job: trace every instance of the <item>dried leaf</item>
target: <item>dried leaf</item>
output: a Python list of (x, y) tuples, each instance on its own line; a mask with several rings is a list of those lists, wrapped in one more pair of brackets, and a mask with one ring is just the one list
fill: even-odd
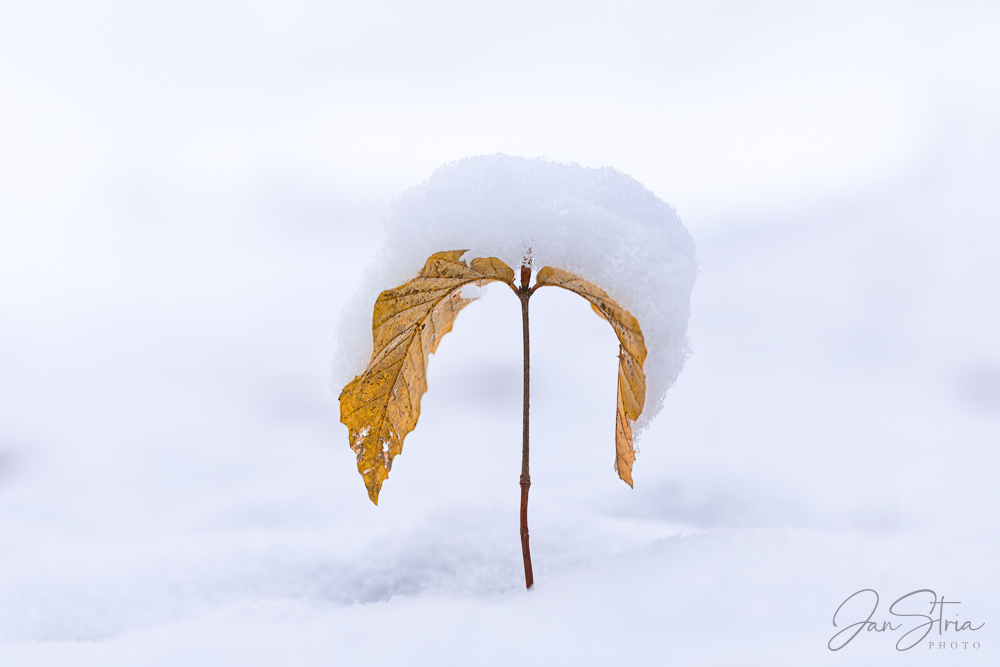
[(620, 342), (616, 423), (616, 454), (615, 469), (623, 481), (632, 486), (631, 468), (635, 457), (631, 428), (633, 423), (642, 412), (645, 398), (645, 381), (643, 365), (647, 352), (639, 324), (634, 316), (615, 302), (602, 290), (595, 285), (566, 271), (551, 267), (543, 267), (538, 274), (535, 287), (550, 285), (558, 286), (576, 293), (587, 299), (594, 310), (611, 324)]
[(394, 457), (400, 453), (405, 436), (415, 427), (420, 411), (420, 399), (427, 389), (426, 365), (429, 354), (435, 351), (442, 337), (450, 331), (459, 311), (473, 299), (461, 297), (460, 290), (470, 284), (481, 285), (493, 281), (513, 283), (514, 271), (497, 258), (476, 258), (468, 265), (460, 259), (466, 250), (438, 252), (428, 259), (418, 277), (397, 288), (382, 292), (376, 301), (373, 318), (373, 355), (367, 369), (344, 388), (340, 396), (341, 421), (348, 426), (350, 445), (357, 455), (358, 468), (364, 479), (371, 500), (376, 504), (382, 483), (387, 477)]

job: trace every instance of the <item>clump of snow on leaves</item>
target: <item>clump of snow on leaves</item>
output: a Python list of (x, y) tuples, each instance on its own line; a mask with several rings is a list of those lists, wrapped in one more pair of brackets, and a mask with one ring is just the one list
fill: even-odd
[(633, 178), (608, 167), (597, 169), (499, 154), (467, 158), (438, 168), (429, 179), (399, 196), (387, 221), (385, 243), (341, 317), (337, 357), (334, 363), (334, 386), (338, 389), (364, 370), (372, 353), (371, 312), (378, 293), (413, 279), (433, 252), (469, 248), (466, 258), (497, 256), (516, 271), (530, 246), (535, 270), (547, 265), (564, 269), (598, 285), (639, 320), (648, 349), (646, 364), (647, 400), (635, 430), (640, 432), (661, 409), (666, 392), (676, 380), (688, 354), (687, 326), (690, 310), (690, 297), (697, 270), (694, 242), (674, 210)]

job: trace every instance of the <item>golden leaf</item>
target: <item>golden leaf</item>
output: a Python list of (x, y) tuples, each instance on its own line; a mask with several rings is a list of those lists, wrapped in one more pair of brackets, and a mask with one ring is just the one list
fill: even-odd
[(643, 365), (647, 352), (639, 324), (634, 316), (615, 302), (602, 290), (593, 284), (566, 271), (551, 267), (543, 267), (538, 274), (535, 287), (553, 285), (575, 292), (588, 300), (594, 310), (611, 324), (620, 342), (616, 427), (616, 454), (615, 469), (623, 481), (632, 486), (631, 468), (635, 457), (631, 428), (632, 424), (642, 412), (645, 398), (645, 381)]
[(344, 388), (340, 396), (341, 421), (348, 426), (350, 445), (357, 455), (358, 468), (364, 479), (371, 500), (376, 504), (382, 483), (387, 478), (394, 457), (400, 453), (405, 436), (415, 427), (420, 411), (420, 399), (427, 390), (426, 365), (429, 354), (434, 352), (442, 337), (450, 331), (459, 311), (473, 299), (460, 296), (461, 289), (469, 284), (481, 285), (495, 280), (512, 284), (514, 271), (497, 258), (476, 258), (468, 265), (460, 259), (466, 250), (438, 252), (428, 259), (418, 277), (396, 288), (382, 292), (375, 303), (373, 319), (373, 355), (367, 369)]

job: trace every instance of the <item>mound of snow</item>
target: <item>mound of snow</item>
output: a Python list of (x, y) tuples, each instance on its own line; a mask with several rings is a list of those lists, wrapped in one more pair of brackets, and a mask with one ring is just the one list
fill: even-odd
[(697, 270), (694, 242), (674, 210), (633, 178), (607, 167), (595, 169), (500, 154), (467, 158), (438, 168), (427, 181), (403, 193), (395, 203), (386, 225), (386, 242), (342, 316), (333, 385), (337, 390), (363, 371), (372, 355), (371, 311), (378, 294), (414, 278), (430, 255), (441, 250), (470, 249), (465, 258), (497, 256), (517, 271), (528, 248), (532, 249), (534, 269), (549, 265), (567, 270), (595, 283), (638, 318), (648, 348), (646, 406), (636, 426), (637, 433), (660, 411), (667, 390), (676, 380), (688, 355), (687, 329), (691, 293)]

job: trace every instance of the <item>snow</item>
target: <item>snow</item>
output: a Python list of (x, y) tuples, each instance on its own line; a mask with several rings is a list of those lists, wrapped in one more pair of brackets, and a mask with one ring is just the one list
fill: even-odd
[(644, 366), (647, 383), (646, 405), (636, 425), (636, 437), (661, 410), (667, 390), (674, 384), (688, 355), (687, 327), (691, 295), (697, 269), (694, 242), (673, 209), (635, 180), (608, 167), (596, 169), (499, 154), (467, 158), (439, 167), (426, 182), (400, 195), (386, 224), (386, 240), (365, 280), (342, 313), (334, 385), (341, 388), (366, 369), (372, 353), (371, 312), (378, 294), (414, 278), (430, 255), (443, 250), (468, 249), (467, 258), (496, 256), (517, 271), (530, 248), (535, 272), (546, 265), (566, 270), (596, 284), (639, 319), (649, 355)]
[[(248, 8), (212, 2), (51, 8), (41, 3), (0, 3), (0, 559), (0, 666), (562, 664), (996, 666), (1000, 591), (996, 521), (1000, 498), (1000, 312), (997, 308), (1000, 195), (997, 7), (982, 4), (780, 3), (589, 4), (571, 12), (543, 3), (376, 7), (305, 2)], [(542, 289), (532, 299), (533, 382), (531, 536), (536, 588), (524, 592), (518, 536), (521, 342), (517, 300), (491, 288), (461, 316), (433, 359), (421, 419), (374, 507), (359, 477), (329, 378), (338, 315), (376, 258), (391, 199), (447, 161), (501, 151), (592, 167), (613, 164), (677, 207), (698, 244), (699, 275), (691, 299), (690, 357), (657, 418), (647, 426), (631, 490), (615, 476), (605, 409), (615, 404), (615, 334), (578, 296)], [(973, 634), (981, 648), (895, 650), (893, 634), (866, 632), (836, 654), (827, 649), (837, 605), (863, 587), (877, 589), (885, 605), (925, 587), (962, 604), (949, 612), (986, 626)]]

